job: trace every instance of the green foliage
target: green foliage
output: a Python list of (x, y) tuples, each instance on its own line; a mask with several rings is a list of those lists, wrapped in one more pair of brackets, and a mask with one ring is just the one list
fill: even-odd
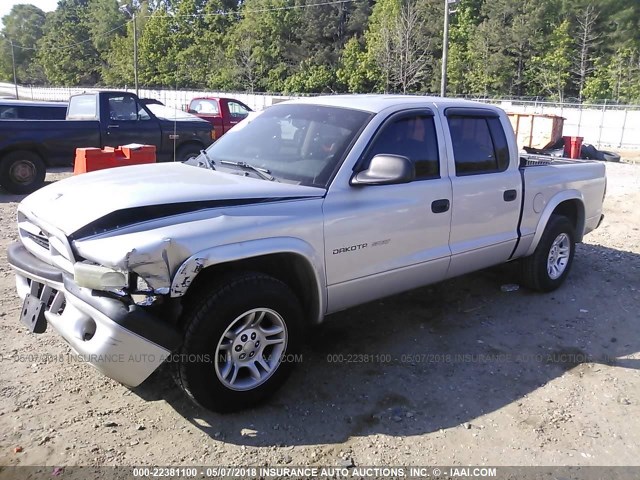
[(153, 12), (147, 20), (144, 30), (139, 38), (138, 50), (140, 58), (138, 73), (140, 84), (159, 87), (175, 87), (178, 74), (177, 56), (179, 51), (173, 18), (164, 7)]
[(472, 53), (473, 47), (471, 43), (472, 37), (477, 26), (478, 13), (474, 9), (474, 2), (470, 0), (462, 0), (458, 6), (456, 14), (452, 16), (449, 38), (449, 43), (448, 62), (447, 66), (448, 72), (448, 91), (456, 95), (459, 95), (471, 92), (471, 88), (470, 79), (468, 74), (469, 64), (472, 58)]
[(351, 93), (365, 92), (369, 92), (373, 91), (376, 85), (376, 79), (381, 77), (373, 59), (367, 53), (361, 43), (356, 37), (352, 37), (347, 43), (342, 53), (342, 57), (340, 61), (340, 65), (336, 73), (340, 83), (345, 86), (347, 91)]
[(640, 58), (640, 54), (638, 50), (628, 48), (617, 50), (608, 63), (600, 60), (596, 63), (596, 68), (593, 76), (588, 79), (584, 91), (584, 95), (587, 101), (594, 102), (611, 99), (619, 103), (640, 103), (640, 97)]
[[(359, 0), (326, 4), (322, 0), (85, 0), (60, 0), (57, 10), (47, 15), (32, 5), (16, 5), (4, 19), (0, 37), (0, 80), (13, 81), (10, 39), (14, 46), (17, 80), (24, 84), (133, 86), (134, 80), (134, 28), (131, 16), (118, 10), (124, 4), (135, 14), (138, 37), (138, 73), (140, 87), (158, 87), (306, 93), (339, 92), (428, 92), (439, 91), (442, 48), (443, 0)], [(451, 7), (449, 44), (448, 93), (457, 95), (542, 96), (553, 98), (582, 97), (590, 101), (608, 98), (622, 102), (640, 101), (640, 1), (634, 0), (461, 0)], [(584, 23), (587, 18), (593, 19), (585, 30)]]
[(571, 56), (572, 52), (572, 39), (569, 33), (569, 22), (565, 20), (553, 30), (546, 47), (542, 53), (532, 58), (533, 72), (532, 80), (539, 85), (543, 95), (546, 94), (556, 100), (563, 101), (568, 83), (570, 79), (570, 69), (572, 62)]
[(66, 86), (81, 85), (94, 85), (100, 81), (101, 62), (100, 55), (93, 44), (87, 16), (88, 0), (61, 0), (56, 11), (49, 15), (44, 27), (44, 34), (37, 44), (38, 50), (37, 55), (38, 61), (43, 68), (48, 81), (53, 84)]
[(27, 4), (20, 4), (14, 6), (8, 15), (3, 17), (3, 35), (6, 40), (0, 46), (0, 79), (13, 82), (13, 64), (11, 43), (13, 43), (13, 54), (16, 66), (16, 75), (18, 83), (43, 83), (45, 78), (41, 69), (34, 63), (35, 51), (34, 47), (43, 34), (43, 29), (45, 22), (45, 13), (37, 7)]
[(314, 65), (309, 61), (303, 63), (299, 71), (293, 74), (286, 79), (284, 85), (284, 92), (289, 93), (328, 93), (332, 91), (330, 87), (335, 83), (336, 76), (334, 72), (324, 65)]

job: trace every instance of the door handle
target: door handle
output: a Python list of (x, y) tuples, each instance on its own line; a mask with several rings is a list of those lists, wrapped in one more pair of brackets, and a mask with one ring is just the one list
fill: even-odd
[(504, 191), (503, 196), (504, 201), (508, 202), (513, 201), (517, 198), (517, 191), (514, 189), (510, 189), (512, 190), (508, 190)]
[(435, 213), (443, 213), (449, 210), (450, 206), (450, 201), (447, 199), (440, 199), (432, 202), (431, 207), (432, 212)]

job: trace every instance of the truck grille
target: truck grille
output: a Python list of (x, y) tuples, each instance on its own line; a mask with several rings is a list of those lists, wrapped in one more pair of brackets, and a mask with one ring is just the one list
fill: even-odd
[(23, 235), (28, 238), (29, 238), (33, 241), (38, 245), (47, 250), (49, 250), (49, 241), (47, 237), (43, 234), (39, 235), (34, 234), (30, 232), (24, 231)]
[(21, 240), (26, 249), (42, 260), (50, 264), (58, 267), (68, 272), (73, 272), (73, 264), (74, 258), (67, 240), (64, 236), (59, 236), (52, 235), (52, 232), (46, 231), (28, 218), (24, 213), (18, 210), (18, 229)]

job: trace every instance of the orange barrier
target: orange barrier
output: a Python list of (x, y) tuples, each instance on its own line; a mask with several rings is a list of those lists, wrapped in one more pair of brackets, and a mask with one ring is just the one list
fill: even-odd
[(103, 150), (96, 148), (77, 148), (75, 157), (74, 168), (74, 175), (104, 169), (125, 166), (152, 163), (156, 163), (156, 147), (152, 145), (146, 145), (133, 147), (127, 146), (115, 147), (107, 147)]

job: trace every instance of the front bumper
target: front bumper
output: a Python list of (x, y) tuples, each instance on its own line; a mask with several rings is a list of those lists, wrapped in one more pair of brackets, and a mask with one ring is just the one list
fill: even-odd
[(53, 327), (82, 359), (92, 365), (105, 375), (119, 382), (132, 387), (139, 385), (169, 357), (179, 344), (181, 336), (178, 331), (137, 305), (127, 305), (119, 300), (89, 289), (78, 287), (69, 276), (39, 259), (26, 250), (22, 244), (18, 242), (9, 246), (7, 255), (9, 263), (15, 271), (18, 295), (23, 299), (29, 294), (36, 296), (46, 304), (45, 319)]

